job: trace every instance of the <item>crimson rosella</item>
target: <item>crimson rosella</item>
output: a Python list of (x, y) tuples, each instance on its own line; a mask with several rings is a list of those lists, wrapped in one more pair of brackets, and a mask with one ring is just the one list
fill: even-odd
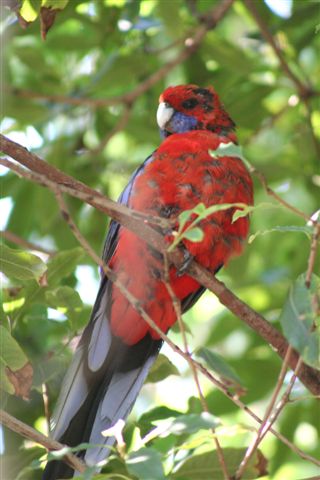
[[(161, 144), (134, 173), (118, 201), (134, 210), (170, 219), (178, 216), (182, 211), (193, 208), (201, 202), (206, 206), (228, 203), (253, 204), (252, 180), (241, 159), (234, 156), (215, 156), (211, 153), (224, 144), (237, 142), (234, 123), (225, 110), (213, 88), (200, 88), (195, 85), (182, 85), (167, 88), (160, 97), (157, 118), (163, 140)], [(103, 275), (91, 318), (81, 338), (63, 385), (53, 419), (53, 438), (72, 447), (84, 442), (103, 445), (81, 452), (80, 456), (91, 466), (106, 458), (110, 446), (114, 443), (114, 438), (102, 436), (101, 432), (111, 427), (120, 419), (127, 419), (148, 372), (162, 345), (159, 335), (149, 326), (121, 292)], [(139, 300), (139, 304), (165, 333), (177, 321), (171, 295), (163, 281), (163, 256), (146, 242), (113, 220), (108, 233), (102, 257), (125, 287)], [(199, 223), (204, 235), (200, 242), (182, 241), (185, 252), (214, 274), (233, 256), (240, 253), (248, 232), (249, 220), (245, 217), (232, 221), (235, 208), (229, 208), (210, 215)], [(189, 310), (205, 289), (185, 271), (178, 271), (171, 265), (169, 274), (172, 290), (181, 303), (182, 312)], [(72, 477), (74, 471), (62, 461), (50, 461), (46, 467), (43, 480)]]

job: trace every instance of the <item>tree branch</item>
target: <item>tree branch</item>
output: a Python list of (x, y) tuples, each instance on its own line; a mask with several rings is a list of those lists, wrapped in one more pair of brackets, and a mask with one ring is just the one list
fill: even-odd
[[(268, 406), (264, 414), (262, 422), (253, 440), (246, 450), (244, 457), (240, 464), (238, 469), (235, 475), (235, 480), (240, 480), (248, 465), (250, 459), (258, 447), (265, 435), (264, 431), (274, 408), (277, 399), (284, 382), (288, 367), (288, 361), (291, 355), (292, 351), (292, 347), (290, 346), (287, 351), (286, 356), (282, 364), (281, 368), (275, 388)], [(296, 364), (299, 365), (299, 362)]]
[[(9, 414), (3, 410), (0, 410), (0, 423), (20, 435), (41, 445), (50, 451), (55, 451), (60, 450), (65, 448), (65, 445), (53, 440), (42, 434), (28, 425), (22, 422)], [(77, 457), (71, 453), (67, 453), (64, 457), (64, 461), (71, 467), (77, 471), (81, 473), (85, 472), (86, 466), (84, 462)]]
[[(109, 215), (162, 253), (166, 253), (167, 245), (162, 235), (148, 225), (168, 226), (168, 222), (164, 219), (141, 214), (107, 199), (103, 195), (84, 184), (60, 171), (39, 158), (20, 145), (1, 135), (0, 134), (1, 150), (29, 169), (23, 169), (14, 163), (4, 159), (0, 159), (0, 163), (21, 175), (29, 179), (54, 190), (55, 184), (59, 185), (60, 191), (80, 199)], [(272, 326), (260, 315), (237, 297), (209, 272), (194, 262), (189, 267), (188, 273), (200, 283), (213, 292), (226, 307), (255, 331), (271, 345), (282, 359), (284, 359), (288, 348), (288, 343), (279, 331)], [(313, 394), (320, 395), (320, 372), (303, 363), (298, 377)], [(168, 255), (170, 260), (178, 269), (183, 262), (183, 254), (177, 250)], [(290, 360), (290, 367), (294, 370), (299, 356), (294, 350)]]

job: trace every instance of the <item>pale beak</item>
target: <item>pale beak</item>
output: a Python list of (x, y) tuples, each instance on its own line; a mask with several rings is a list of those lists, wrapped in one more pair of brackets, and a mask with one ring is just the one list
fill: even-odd
[(157, 112), (157, 121), (158, 125), (161, 130), (165, 129), (166, 124), (170, 121), (171, 118), (174, 113), (174, 109), (167, 103), (162, 101), (159, 105)]

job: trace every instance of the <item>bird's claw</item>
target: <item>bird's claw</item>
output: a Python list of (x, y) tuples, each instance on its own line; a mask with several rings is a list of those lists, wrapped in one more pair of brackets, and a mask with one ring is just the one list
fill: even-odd
[(183, 262), (177, 270), (177, 276), (180, 277), (184, 275), (186, 273), (194, 258), (190, 253), (189, 251), (184, 248), (183, 247), (182, 251), (184, 258)]

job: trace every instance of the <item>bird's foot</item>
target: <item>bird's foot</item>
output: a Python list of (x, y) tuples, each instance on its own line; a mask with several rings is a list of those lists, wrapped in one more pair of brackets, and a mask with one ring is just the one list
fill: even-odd
[(190, 253), (189, 251), (184, 248), (183, 247), (182, 251), (184, 258), (183, 262), (177, 270), (177, 276), (180, 277), (184, 275), (186, 273), (194, 258)]

